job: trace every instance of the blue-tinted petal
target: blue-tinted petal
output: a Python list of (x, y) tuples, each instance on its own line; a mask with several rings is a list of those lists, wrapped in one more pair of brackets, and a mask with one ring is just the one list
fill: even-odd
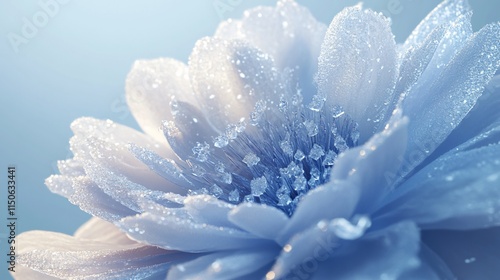
[(410, 219), (418, 223), (421, 228), (438, 229), (475, 229), (500, 225), (500, 188), (498, 188), (500, 179), (500, 145), (496, 144), (468, 151), (456, 152), (449, 152), (424, 168), (412, 177), (393, 193), (388, 196), (381, 209), (375, 213), (375, 223), (381, 225), (401, 220)]
[(410, 172), (436, 149), (465, 117), (472, 108), (483, 91), (485, 86), (489, 82), (500, 65), (500, 49), (498, 45), (500, 41), (500, 24), (492, 24), (487, 26), (470, 38), (463, 48), (437, 77), (432, 79), (432, 82), (417, 83), (403, 101), (403, 111), (410, 119), (410, 124), (408, 128), (410, 141), (404, 158), (406, 162), (405, 167), (402, 173), (405, 175)]
[(278, 241), (282, 246), (295, 234), (314, 225), (323, 219), (330, 220), (336, 218), (349, 218), (356, 208), (360, 195), (360, 187), (348, 181), (330, 181), (330, 182), (311, 191), (303, 198), (287, 225), (281, 229)]
[(250, 203), (242, 203), (235, 208), (230, 212), (228, 217), (231, 222), (242, 229), (257, 236), (267, 239), (275, 240), (280, 232), (287, 223), (289, 219), (284, 213), (276, 208), (262, 204)]
[(407, 139), (408, 118), (400, 118), (401, 111), (395, 111), (396, 114), (391, 122), (386, 126), (385, 130), (375, 135), (366, 143), (362, 146), (355, 148), (349, 150), (339, 156), (332, 171), (331, 176), (331, 181), (342, 180), (346, 180), (355, 186), (359, 186), (361, 195), (356, 212), (361, 213), (369, 213), (379, 200), (392, 189), (394, 183), (398, 178), (397, 172), (401, 164), (401, 158), (405, 151)]
[(206, 280), (215, 279), (219, 280), (230, 279), (250, 279), (248, 275), (258, 270), (272, 262), (278, 252), (278, 248), (269, 248), (265, 249), (250, 249), (239, 251), (232, 251), (220, 252), (202, 256), (192, 261), (173, 266), (168, 273), (167, 280), (185, 279), (190, 280), (200, 279)]
[(122, 230), (126, 231), (131, 238), (137, 241), (167, 249), (198, 253), (241, 248), (245, 248), (268, 245), (271, 244), (251, 234), (232, 228), (222, 227), (205, 224), (186, 219), (165, 215), (158, 215), (147, 212), (133, 217), (128, 217), (121, 220), (117, 224)]
[(397, 68), (397, 58), (395, 41), (390, 29), (390, 22), (380, 14), (367, 10), (361, 10), (360, 6), (346, 8), (334, 18), (328, 29), (323, 42), (319, 59), (317, 80), (319, 94), (326, 99), (327, 104), (334, 105), (340, 105), (359, 125), (361, 143), (365, 142), (376, 131), (386, 114), (387, 108), (386, 104), (391, 100), (398, 73)]

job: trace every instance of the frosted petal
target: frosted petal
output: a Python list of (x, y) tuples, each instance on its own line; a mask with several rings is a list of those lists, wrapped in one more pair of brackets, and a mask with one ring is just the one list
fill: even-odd
[(317, 80), (319, 94), (326, 99), (327, 104), (342, 106), (345, 112), (358, 122), (361, 137), (360, 143), (364, 142), (373, 135), (388, 110), (385, 104), (391, 100), (397, 76), (397, 59), (395, 42), (390, 29), (389, 21), (380, 14), (367, 10), (361, 10), (360, 6), (345, 9), (335, 17), (329, 27), (322, 45), (319, 59)]
[(275, 240), (279, 232), (287, 223), (289, 219), (283, 212), (273, 207), (262, 204), (250, 203), (242, 203), (232, 210), (229, 214), (229, 220), (242, 229), (248, 232), (265, 239)]
[(432, 83), (425, 83), (417, 86), (410, 92), (403, 102), (403, 110), (411, 121), (408, 129), (410, 142), (404, 158), (407, 162), (404, 171), (409, 172), (434, 151), (463, 119), (472, 108), (488, 83), (500, 65), (500, 49), (497, 45), (500, 41), (500, 23), (486, 26), (468, 40), (464, 47), (446, 67), (437, 78), (434, 78)]
[[(289, 240), (293, 235), (301, 231), (314, 225), (322, 220), (330, 220), (336, 218), (349, 218), (357, 206), (357, 203), (360, 196), (360, 190), (358, 185), (354, 185), (350, 182), (346, 181), (330, 181), (324, 185), (308, 192), (299, 204), (288, 224), (280, 229), (279, 243), (283, 244)], [(319, 204), (323, 207), (318, 207)]]
[(188, 262), (172, 267), (167, 276), (167, 280), (186, 279), (222, 280), (227, 279), (247, 279), (248, 275), (269, 264), (278, 253), (278, 249), (269, 248), (267, 249), (260, 248), (258, 249), (249, 249), (241, 251), (236, 251), (220, 252), (202, 256), (192, 261)]
[(316, 92), (316, 88), (313, 83), (314, 77), (317, 71), (317, 63), (319, 55), (321, 43), (323, 40), (326, 29), (325, 25), (317, 21), (311, 13), (305, 8), (290, 0), (282, 0), (277, 3), (276, 7), (259, 7), (246, 11), (241, 20), (229, 20), (220, 24), (215, 34), (216, 37), (227, 39), (240, 39), (247, 42), (273, 57), (277, 67), (281, 70), (287, 68), (296, 70), (297, 81), (305, 96), (306, 102), (308, 102)]
[(222, 132), (228, 124), (238, 123), (242, 117), (248, 118), (255, 103), (258, 99), (269, 100), (279, 100), (279, 96), (276, 92), (277, 88), (277, 73), (271, 57), (241, 41), (232, 40), (226, 41), (216, 37), (202, 39), (197, 42), (189, 59), (189, 66), (192, 86), (203, 106), (201, 110), (210, 117), (209, 121)]
[(189, 102), (193, 104), (197, 104), (192, 92), (189, 79), (188, 68), (184, 63), (168, 58), (160, 58), (152, 60), (142, 60), (136, 61), (127, 77), (126, 86), (126, 97), (127, 103), (133, 115), (143, 130), (157, 141), (165, 145), (165, 140), (159, 128), (162, 120), (171, 119), (170, 102), (174, 100)]
[(137, 216), (124, 218), (118, 224), (121, 229), (127, 232), (132, 239), (148, 244), (167, 249), (196, 253), (242, 248), (247, 248), (267, 244), (266, 242), (245, 232), (231, 228), (221, 227), (198, 223), (185, 219), (181, 219), (169, 216), (157, 215), (146, 212)]
[(445, 0), (440, 4), (432, 11), (428, 14), (426, 18), (422, 20), (405, 42), (403, 47), (404, 51), (413, 46), (418, 45), (425, 40), (425, 39), (435, 28), (444, 23), (452, 22), (461, 15), (467, 14), (471, 10), (466, 0)]
[(75, 156), (88, 174), (89, 166), (98, 166), (103, 167), (116, 174), (122, 176), (135, 183), (147, 186), (153, 189), (169, 191), (180, 191), (175, 185), (171, 184), (153, 172), (142, 162), (135, 157), (129, 150), (129, 142), (134, 144), (153, 151), (164, 157), (171, 158), (176, 158), (171, 150), (164, 145), (160, 145), (147, 136), (133, 129), (113, 122), (109, 120), (99, 120), (91, 118), (81, 118), (74, 121), (70, 126), (76, 135), (70, 141), (70, 147)]
[(45, 183), (50, 190), (67, 198), (72, 203), (80, 207), (84, 211), (94, 216), (96, 216), (109, 221), (114, 221), (124, 217), (136, 214), (136, 212), (118, 202), (105, 193), (93, 181), (86, 177), (70, 177), (58, 175), (53, 175), (46, 179)]
[(498, 187), (500, 180), (500, 147), (498, 144), (467, 151), (455, 153), (451, 152), (441, 157), (427, 166), (409, 179), (395, 192), (388, 197), (386, 201), (391, 201), (375, 214), (382, 224), (409, 219), (414, 220), (423, 229), (459, 229), (464, 230), (488, 227), (500, 225), (500, 200), (500, 191)]
[(31, 231), (19, 235), (16, 241), (19, 243), (18, 258), (19, 265), (41, 272), (48, 275), (65, 279), (71, 278), (100, 279), (117, 279), (146, 277), (161, 272), (165, 275), (167, 270), (171, 264), (186, 258), (189, 254), (169, 251), (136, 243), (130, 244), (115, 244), (98, 241), (84, 240), (58, 233), (38, 231)]

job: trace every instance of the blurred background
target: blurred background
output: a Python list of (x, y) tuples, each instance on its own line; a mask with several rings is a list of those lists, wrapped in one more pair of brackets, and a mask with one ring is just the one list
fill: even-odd
[[(0, 279), (9, 279), (6, 264), (6, 236), (7, 166), (13, 163), (17, 168), (17, 234), (30, 230), (48, 230), (72, 234), (89, 216), (63, 198), (51, 193), (44, 185), (44, 179), (57, 172), (56, 161), (71, 157), (68, 140), (72, 135), (68, 125), (76, 118), (86, 116), (112, 120), (136, 128), (137, 124), (127, 109), (124, 96), (125, 77), (135, 59), (170, 57), (186, 62), (197, 39), (213, 34), (218, 24), (226, 18), (239, 18), (245, 9), (258, 5), (275, 5), (275, 0), (191, 0), (184, 1), (162, 0), (135, 1), (127, 0), (89, 0), (85, 1), (57, 0), (2, 0), (0, 4), (0, 223)], [(393, 19), (392, 26), (397, 42), (402, 42), (423, 17), (438, 4), (439, 0), (418, 1), (414, 0), (366, 0), (365, 6), (382, 12)], [(358, 0), (326, 1), (296, 0), (308, 8), (321, 21), (328, 24), (336, 13), (346, 6), (357, 4)], [(469, 0), (474, 10), (473, 25), (476, 30), (487, 23), (500, 20), (500, 1)]]

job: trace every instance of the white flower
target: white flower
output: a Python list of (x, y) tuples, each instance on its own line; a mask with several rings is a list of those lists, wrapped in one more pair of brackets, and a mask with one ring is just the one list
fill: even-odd
[[(494, 76), (500, 64), (500, 25), (496, 22), (473, 34), (470, 24), (471, 13), (465, 0), (443, 1), (415, 30), (403, 45), (396, 45), (387, 18), (358, 6), (344, 9), (327, 27), (315, 20), (306, 9), (289, 0), (281, 0), (275, 8), (261, 7), (246, 12), (242, 20), (229, 20), (220, 25), (214, 36), (198, 40), (187, 65), (169, 58), (136, 62), (127, 80), (127, 102), (145, 134), (115, 123), (88, 118), (78, 119), (71, 125), (75, 135), (70, 142), (75, 158), (59, 163), (60, 174), (49, 177), (47, 186), (95, 217), (72, 236), (48, 232), (28, 232), (19, 237), (21, 270), (12, 275), (26, 279), (165, 279), (446, 279), (491, 279), (500, 273), (493, 261), (498, 259), (498, 233), (500, 222), (500, 149), (499, 78)], [(479, 248), (487, 243), (489, 250)]]

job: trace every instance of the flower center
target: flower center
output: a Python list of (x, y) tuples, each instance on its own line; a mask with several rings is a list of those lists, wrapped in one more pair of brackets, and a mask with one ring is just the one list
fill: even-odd
[[(154, 169), (171, 182), (185, 189), (188, 195), (208, 194), (232, 204), (247, 202), (263, 203), (280, 209), (288, 215), (292, 215), (302, 197), (310, 190), (328, 181), (330, 172), (339, 154), (356, 145), (359, 137), (358, 126), (340, 107), (329, 107), (324, 105), (324, 99), (316, 95), (309, 104), (305, 105), (300, 90), (294, 90), (294, 94), (283, 94), (277, 103), (267, 100), (258, 100), (247, 122), (243, 117), (238, 123), (228, 125), (225, 131), (208, 136), (203, 134), (209, 125), (201, 113), (197, 115), (191, 111), (185, 112), (187, 104), (173, 102), (174, 121), (168, 121), (163, 124), (164, 133), (172, 148), (177, 154), (179, 158), (175, 160), (162, 159), (156, 161)], [(151, 156), (139, 158), (151, 167)], [(188, 126), (182, 118), (189, 118)]]

